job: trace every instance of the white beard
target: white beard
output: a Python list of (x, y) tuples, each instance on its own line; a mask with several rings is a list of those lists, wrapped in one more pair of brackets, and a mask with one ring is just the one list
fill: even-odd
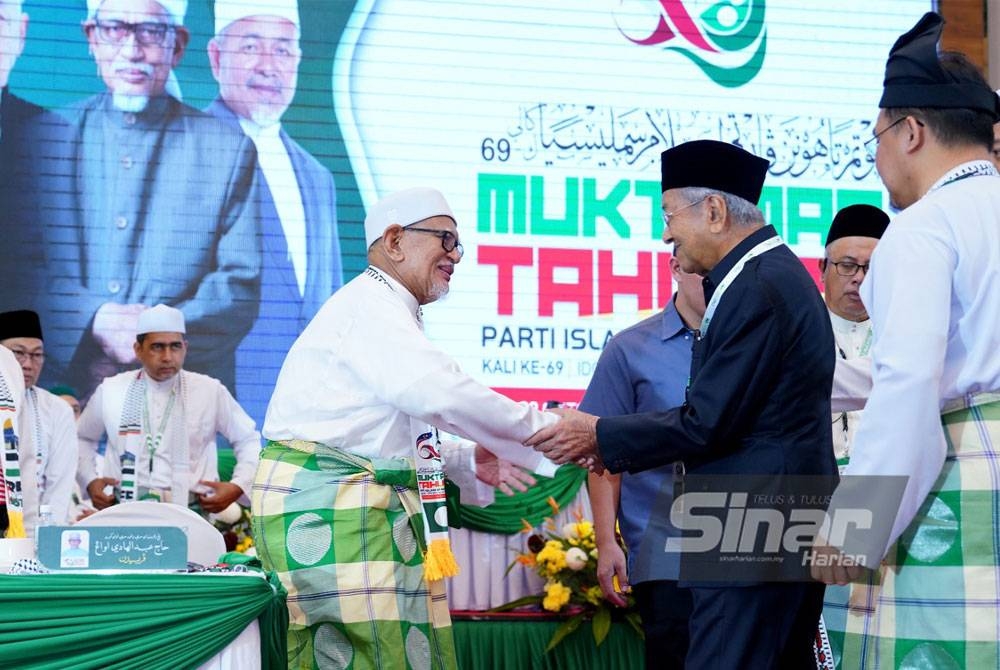
[(113, 93), (113, 105), (115, 109), (125, 112), (136, 113), (142, 112), (148, 105), (150, 98), (149, 96), (129, 95)]
[(259, 107), (254, 109), (250, 116), (250, 120), (255, 124), (261, 128), (266, 128), (281, 122), (280, 121), (283, 113), (276, 110), (271, 110)]

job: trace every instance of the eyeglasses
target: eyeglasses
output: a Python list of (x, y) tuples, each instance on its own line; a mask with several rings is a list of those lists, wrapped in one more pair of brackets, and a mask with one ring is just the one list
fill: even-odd
[(680, 212), (703, 202), (709, 196), (706, 196), (698, 200), (682, 206), (671, 212), (662, 211), (663, 221), (665, 226), (669, 227), (670, 223), (670, 219)]
[(31, 352), (21, 349), (10, 349), (11, 352), (20, 363), (24, 363), (29, 360), (33, 363), (42, 363), (45, 358), (45, 352)]
[(174, 31), (174, 26), (159, 22), (149, 22), (133, 23), (117, 20), (103, 21), (98, 19), (95, 24), (99, 39), (108, 44), (118, 46), (122, 45), (130, 34), (135, 35), (135, 40), (139, 45), (148, 47), (153, 46), (163, 47), (165, 43), (167, 35)]
[(423, 228), (411, 226), (406, 226), (403, 230), (420, 232), (432, 234), (440, 238), (442, 247), (444, 251), (450, 253), (457, 248), (459, 258), (464, 257), (464, 250), (463, 245), (458, 242), (458, 239), (452, 232), (440, 230)]
[[(870, 157), (874, 158), (877, 147), (879, 145), (881, 136), (894, 127), (908, 118), (908, 116), (904, 116), (897, 119), (880, 131), (874, 133), (872, 137), (865, 141), (864, 145), (867, 152)], [(914, 121), (923, 128), (924, 124), (921, 120), (914, 118)]]
[(836, 262), (829, 262), (834, 266), (838, 275), (845, 277), (851, 277), (855, 276), (859, 269), (864, 271), (865, 275), (869, 272), (870, 263), (860, 264), (848, 261)]

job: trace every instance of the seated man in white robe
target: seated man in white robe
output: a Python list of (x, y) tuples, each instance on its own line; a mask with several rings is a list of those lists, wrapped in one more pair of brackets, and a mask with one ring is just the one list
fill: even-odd
[(36, 469), (36, 483), (38, 488), (39, 504), (49, 506), (54, 524), (66, 524), (71, 521), (70, 510), (78, 458), (74, 411), (59, 397), (37, 385), (45, 360), (44, 342), (41, 324), (37, 313), (29, 310), (17, 310), (0, 313), (0, 345), (10, 350), (19, 363), (23, 376), (25, 391), (22, 422), (26, 430), (30, 432), (35, 449)]
[[(187, 348), (184, 316), (179, 310), (162, 304), (140, 313), (134, 351), (144, 367), (106, 378), (88, 402), (78, 422), (80, 457), (79, 480), (98, 510), (118, 502), (149, 499), (193, 507), (207, 513), (218, 513), (241, 499), (246, 502), (259, 457), (260, 439), (254, 423), (219, 380), (182, 369)], [(237, 461), (230, 482), (219, 481), (216, 439), (219, 434), (230, 441)], [(97, 444), (103, 435), (108, 436), (103, 478), (96, 475)]]

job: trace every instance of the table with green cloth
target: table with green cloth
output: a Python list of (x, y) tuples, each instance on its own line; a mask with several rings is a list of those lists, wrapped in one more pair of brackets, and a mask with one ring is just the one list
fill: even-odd
[(91, 668), (140, 668), (144, 670), (194, 668), (215, 656), (255, 620), (260, 624), (261, 668), (274, 670), (286, 667), (286, 634), (288, 618), (284, 591), (276, 577), (253, 573), (205, 573), (119, 574), (62, 574), (0, 575), (0, 667), (27, 669), (80, 670)]
[(626, 622), (613, 622), (609, 633), (601, 645), (595, 646), (591, 624), (588, 620), (547, 654), (545, 650), (554, 632), (563, 620), (549, 615), (527, 615), (516, 613), (490, 614), (479, 612), (453, 612), (453, 631), (459, 670), (582, 670), (590, 668), (604, 670), (641, 670), (645, 667), (644, 646), (642, 641)]

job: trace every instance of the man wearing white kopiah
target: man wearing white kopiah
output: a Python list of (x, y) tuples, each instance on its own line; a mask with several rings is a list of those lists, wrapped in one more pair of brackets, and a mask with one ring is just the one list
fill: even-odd
[(209, 374), (234, 389), (235, 349), (253, 321), (259, 296), (260, 245), (256, 180), (256, 151), (251, 141), (230, 125), (183, 104), (167, 93), (166, 84), (172, 68), (180, 63), (190, 36), (183, 24), (188, 0), (89, 0), (83, 28), (105, 90), (77, 104), (73, 112), (74, 182), (78, 188), (80, 225), (48, 230), (51, 265), (61, 268), (51, 276), (43, 320), (55, 341), (50, 348), (71, 361), (69, 381), (86, 396), (101, 379), (134, 364), (133, 339), (139, 312), (162, 302), (184, 310), (192, 340), (187, 360), (188, 367)]
[[(79, 480), (99, 510), (116, 503), (115, 488), (120, 502), (148, 499), (200, 507), (203, 512), (218, 513), (242, 498), (245, 503), (258, 461), (260, 439), (254, 423), (219, 380), (182, 369), (187, 348), (184, 316), (179, 310), (161, 304), (140, 313), (134, 350), (143, 367), (104, 379), (87, 404), (78, 422), (80, 453)], [(231, 482), (220, 482), (217, 463), (216, 436), (222, 434), (232, 445), (237, 459)], [(107, 436), (104, 477), (98, 477), (95, 470), (96, 445), (103, 435)]]
[[(263, 429), (269, 442), (263, 453), (252, 495), (255, 537), (262, 564), (278, 573), (289, 595), (289, 667), (454, 668), (456, 664), (443, 579), (458, 571), (448, 545), (442, 456), (450, 470), (469, 454), (450, 455), (437, 438), (438, 428), (474, 441), (499, 455), (548, 476), (555, 466), (521, 444), (537, 429), (558, 419), (510, 400), (473, 381), (422, 333), (421, 306), (445, 296), (463, 252), (454, 215), (441, 193), (430, 188), (413, 188), (389, 195), (370, 208), (364, 225), (370, 266), (330, 298), (294, 344), (283, 365)], [(488, 461), (488, 452), (476, 447), (476, 461)], [(505, 474), (493, 472), (487, 479), (497, 483)], [(476, 476), (485, 477), (480, 462)]]
[(49, 505), (55, 524), (68, 524), (71, 520), (70, 513), (78, 456), (76, 428), (73, 411), (65, 401), (36, 384), (44, 366), (45, 355), (42, 329), (38, 314), (29, 310), (15, 310), (0, 313), (0, 344), (12, 352), (20, 365), (24, 377), (25, 395), (23, 425), (31, 434), (35, 450), (36, 480), (40, 505)]
[(219, 97), (204, 110), (252, 138), (258, 153), (261, 209), (261, 239), (263, 247), (260, 309), (251, 329), (236, 350), (236, 393), (242, 405), (255, 420), (262, 421), (283, 360), (294, 341), (329, 296), (343, 284), (334, 182), (332, 174), (287, 133), (280, 122), (296, 94), (298, 69), (301, 59), (298, 0), (215, 0), (215, 37), (208, 43), (208, 53), (213, 75), (219, 84)]
[(877, 487), (869, 484), (845, 495), (846, 477), (831, 500), (832, 510), (870, 510), (875, 523), (884, 514), (893, 523), (889, 543), (859, 540), (854, 528), (842, 538), (828, 537), (845, 555), (820, 545), (829, 560), (814, 564), (813, 576), (826, 582), (842, 584), (861, 575), (852, 562), (856, 554), (870, 559), (869, 566), (884, 565), (874, 574), (873, 625), (846, 633), (842, 649), (842, 668), (959, 667), (1000, 667), (997, 627), (1000, 616), (1000, 551), (996, 515), (1000, 479), (996, 469), (1000, 439), (1000, 182), (1000, 176), (990, 160), (994, 125), (1000, 118), (1000, 99), (974, 65), (960, 54), (937, 51), (944, 20), (930, 12), (894, 44), (887, 61), (883, 95), (870, 142), (877, 143), (875, 163), (893, 204), (901, 210), (873, 253), (871, 274), (862, 285), (862, 296), (874, 324), (873, 387), (845, 474), (870, 482), (875, 475), (904, 477), (907, 484), (898, 508), (886, 509), (873, 503)]

